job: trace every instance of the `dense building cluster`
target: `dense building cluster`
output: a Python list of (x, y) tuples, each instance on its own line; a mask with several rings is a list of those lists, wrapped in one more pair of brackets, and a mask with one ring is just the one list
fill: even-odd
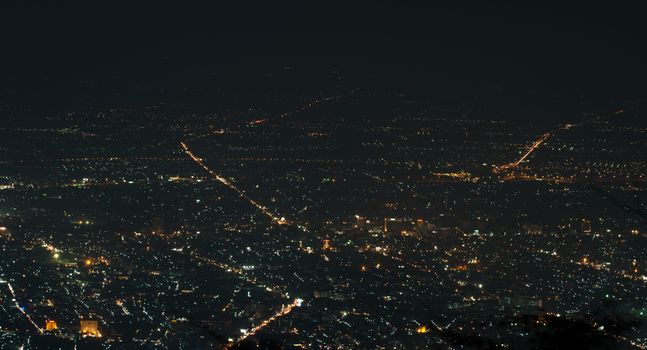
[[(224, 114), (196, 113), (156, 106), (72, 112), (48, 118), (38, 130), (17, 124), (2, 128), (0, 165), (0, 343), (17, 347), (34, 344), (64, 348), (149, 348), (184, 349), (207, 348), (409, 349), (468, 347), (550, 347), (552, 339), (577, 333), (603, 345), (647, 349), (647, 262), (645, 214), (640, 199), (647, 176), (646, 126), (633, 116), (591, 115), (578, 123), (553, 125), (462, 118), (464, 109), (432, 109), (403, 94), (384, 96), (352, 90), (314, 97), (272, 96), (266, 107), (243, 108), (233, 101)], [(276, 111), (289, 103), (292, 111)]]

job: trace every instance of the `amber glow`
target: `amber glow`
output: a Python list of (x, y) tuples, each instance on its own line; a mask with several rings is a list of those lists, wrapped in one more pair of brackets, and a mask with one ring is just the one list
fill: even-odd
[(57, 329), (57, 325), (56, 321), (51, 320), (47, 320), (45, 326), (45, 330), (48, 331), (55, 330)]
[(498, 173), (504, 170), (517, 167), (519, 165), (529, 156), (544, 142), (550, 137), (550, 133), (545, 133), (538, 139), (533, 143), (524, 155), (517, 160), (513, 162), (499, 166), (498, 166), (493, 169), (494, 173)]

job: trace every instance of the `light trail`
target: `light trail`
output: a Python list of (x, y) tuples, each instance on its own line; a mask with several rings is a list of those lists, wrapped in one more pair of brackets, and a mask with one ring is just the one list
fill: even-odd
[(374, 179), (375, 181), (383, 183), (387, 181), (378, 176), (371, 174), (367, 172), (364, 172), (364, 174)]
[(275, 293), (287, 299), (288, 295), (285, 291), (285, 287), (281, 286), (261, 286), (258, 281), (254, 277), (250, 277), (246, 274), (241, 269), (218, 262), (212, 259), (201, 256), (194, 252), (190, 252), (185, 254), (193, 258), (209, 265), (214, 266), (221, 269), (225, 271), (239, 276), (252, 285), (257, 287), (262, 288), (267, 291)]
[[(213, 259), (202, 256), (193, 251), (175, 250), (175, 252), (182, 254), (197, 261), (216, 267), (230, 273), (238, 276), (248, 283), (256, 287), (284, 298), (290, 298), (284, 286), (275, 285), (271, 286), (260, 284), (255, 277), (248, 276), (242, 269), (219, 262)], [(269, 318), (261, 322), (258, 326), (254, 327), (249, 331), (237, 339), (232, 343), (227, 344), (225, 349), (228, 349), (235, 345), (269, 325), (273, 321), (292, 312), (293, 308), (297, 306), (301, 306), (302, 299), (294, 299), (293, 303), (286, 306), (282, 306), (281, 310)], [(231, 301), (221, 310), (223, 312), (233, 305)], [(130, 237), (128, 238), (133, 242), (143, 244), (143, 243)], [(142, 306), (143, 311), (150, 319), (151, 317)], [(163, 239), (168, 243), (170, 238)]]
[[(332, 101), (340, 99), (346, 96), (339, 95), (337, 96), (333, 96), (327, 97), (320, 99), (315, 99), (300, 107), (295, 110), (283, 113), (276, 117), (272, 117), (257, 119), (250, 121), (244, 122), (241, 124), (235, 126), (232, 128), (239, 128), (243, 126), (253, 126), (260, 125), (275, 119), (284, 118), (288, 117), (294, 114), (302, 112), (321, 104)], [(188, 140), (193, 141), (201, 139), (209, 136), (225, 134), (234, 132), (228, 128), (226, 129), (216, 129), (188, 138)]]
[(539, 139), (535, 140), (528, 150), (522, 157), (515, 161), (510, 163), (494, 167), (493, 170), (494, 173), (498, 173), (505, 170), (519, 166), (525, 159), (529, 156), (544, 142), (552, 135), (549, 133), (544, 133)]
[(44, 330), (40, 327), (34, 322), (29, 314), (22, 308), (20, 306), (17, 301), (17, 299), (14, 290), (12, 286), (8, 281), (7, 285), (10, 292), (11, 293), (14, 304), (14, 305), (19, 311), (19, 312), (23, 314), (26, 318), (40, 334), (44, 334)]
[[(240, 198), (244, 199), (258, 209), (267, 216), (274, 222), (280, 225), (292, 225), (284, 217), (280, 218), (265, 207), (255, 200), (250, 198), (227, 179), (221, 175), (215, 172), (205, 165), (203, 161), (194, 154), (191, 151), (184, 142), (179, 142), (186, 154), (196, 163), (206, 171), (216, 180), (233, 191), (239, 194)], [(283, 306), (278, 312), (247, 331), (233, 342), (227, 344), (223, 349), (229, 349), (255, 334), (269, 325), (278, 318), (285, 316), (292, 312), (294, 308), (300, 306), (303, 300), (299, 299), (295, 299), (293, 303)], [(201, 256), (191, 252), (190, 255), (194, 258), (233, 273), (240, 275), (253, 285), (258, 285), (255, 278), (249, 277), (240, 270)], [(287, 293), (283, 292), (281, 287), (276, 286), (274, 287), (266, 287), (267, 291), (278, 293), (287, 298)], [(301, 229), (305, 230), (304, 226), (296, 225)]]
[[(281, 225), (288, 225), (292, 226), (292, 224), (284, 218), (274, 214), (266, 207), (255, 200), (249, 197), (241, 190), (223, 176), (210, 169), (200, 158), (194, 155), (185, 142), (180, 141), (182, 148), (189, 157), (206, 171), (215, 179), (238, 194), (243, 199), (251, 204), (267, 216), (275, 223)], [(353, 90), (348, 95), (338, 95), (321, 98), (317, 98), (303, 105), (295, 110), (283, 113), (276, 117), (259, 119), (246, 122), (237, 126), (253, 126), (262, 124), (277, 119), (283, 119), (295, 114), (302, 112), (317, 106), (323, 104), (333, 101), (337, 101), (353, 94), (357, 91)], [(211, 135), (224, 134), (229, 132), (229, 130), (221, 129), (216, 129), (189, 139), (194, 140)], [(296, 226), (302, 230), (307, 231), (306, 227), (298, 225)]]
[(280, 225), (291, 225), (285, 218), (274, 214), (263, 205), (248, 196), (226, 178), (207, 167), (201, 159), (194, 154), (192, 152), (185, 143), (181, 141), (180, 144), (187, 155), (196, 163), (211, 175), (216, 180), (236, 193), (243, 199), (255, 207), (274, 222)]
[(247, 123), (248, 126), (252, 126), (257, 125), (264, 124), (275, 119), (281, 119), (286, 118), (290, 116), (307, 110), (322, 104), (328, 103), (329, 102), (338, 100), (346, 96), (343, 95), (337, 95), (335, 96), (331, 96), (319, 99), (315, 99), (293, 111), (287, 112), (282, 113), (280, 116), (272, 118), (267, 118), (254, 120)]
[[(253, 286), (260, 288), (268, 292), (274, 293), (284, 298), (288, 298), (288, 294), (284, 291), (287, 287), (278, 285), (270, 286), (259, 283), (255, 277), (247, 275), (244, 270), (215, 260), (210, 258), (199, 255), (197, 252), (184, 249), (180, 250), (172, 250), (176, 253), (181, 254), (192, 259), (220, 269), (226, 272), (237, 276)], [(144, 244), (144, 243), (131, 237), (127, 237), (131, 241), (140, 244)], [(172, 241), (169, 237), (160, 237), (168, 244)]]
[(224, 134), (228, 131), (224, 129), (215, 129), (200, 135), (197, 135), (188, 139), (194, 141), (208, 136)]
[(300, 299), (295, 299), (292, 304), (285, 305), (274, 315), (264, 320), (258, 325), (254, 327), (247, 331), (233, 342), (228, 343), (223, 349), (230, 349), (234, 346), (238, 344), (251, 336), (255, 335), (259, 331), (265, 328), (274, 321), (279, 318), (287, 315), (293, 311), (295, 307), (299, 307), (303, 301)]
[(549, 254), (553, 259), (558, 261), (563, 264), (571, 264), (596, 270), (601, 271), (615, 275), (617, 277), (647, 284), (647, 275), (641, 275), (629, 273), (622, 271), (618, 271), (611, 268), (605, 264), (601, 263), (595, 263), (587, 260), (578, 261), (570, 259), (566, 259), (555, 253), (554, 254), (547, 250), (543, 250), (530, 248), (524, 248), (525, 251), (539, 255)]
[[(415, 270), (425, 273), (429, 273), (433, 274), (438, 278), (442, 277), (439, 275), (437, 270), (418, 264), (410, 262), (399, 256), (391, 254), (389, 254), (389, 248), (385, 249), (383, 248), (377, 249), (377, 247), (372, 247), (362, 247), (358, 249), (358, 253), (363, 253), (367, 252), (383, 256), (390, 259), (406, 265)], [(444, 285), (442, 281), (438, 282), (442, 285)]]
[[(234, 184), (223, 176), (210, 169), (202, 160), (193, 153), (185, 142), (180, 141), (180, 144), (185, 153), (197, 164), (207, 172), (216, 180), (236, 193), (243, 199), (255, 207), (262, 213), (270, 218), (272, 222), (281, 225), (288, 225), (292, 226), (293, 224), (284, 218), (273, 213), (265, 206), (248, 196)], [(278, 318), (285, 316), (292, 312), (295, 307), (301, 306), (302, 299), (295, 299), (292, 304), (285, 305), (274, 315), (264, 320), (258, 325), (245, 332), (243, 335), (226, 345), (223, 349), (229, 349), (255, 334), (266, 327)], [(291, 112), (286, 112), (275, 118), (268, 118), (249, 121), (242, 125), (253, 126), (264, 124), (275, 119), (283, 119), (321, 104), (340, 99), (344, 96), (333, 96), (321, 99), (317, 99)], [(248, 276), (238, 269), (198, 255), (194, 253), (189, 253), (193, 258), (225, 270), (229, 272), (237, 274), (253, 285), (257, 285), (256, 279)], [(274, 287), (266, 287), (267, 291), (278, 293), (287, 298), (287, 293), (283, 292), (281, 287), (276, 286)], [(199, 136), (195, 139), (214, 134), (223, 134), (228, 131), (222, 129), (213, 131)], [(297, 224), (296, 226), (302, 230), (307, 231), (307, 227)]]
[[(239, 128), (243, 126), (255, 126), (263, 124), (273, 120), (278, 119), (286, 118), (290, 116), (307, 110), (322, 104), (329, 102), (338, 100), (350, 95), (355, 92), (354, 91), (346, 95), (341, 95), (331, 96), (319, 99), (315, 99), (303, 105), (295, 110), (283, 113), (278, 116), (252, 120), (243, 123), (238, 125), (234, 126), (234, 128)], [(229, 133), (233, 133), (233, 131), (229, 129), (215, 129), (202, 134), (198, 135), (188, 138), (188, 140), (194, 141), (200, 139), (213, 135), (216, 135)]]

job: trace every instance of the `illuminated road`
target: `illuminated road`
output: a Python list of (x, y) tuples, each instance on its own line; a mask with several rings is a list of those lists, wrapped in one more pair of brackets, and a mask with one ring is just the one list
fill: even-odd
[[(229, 273), (239, 276), (248, 283), (256, 287), (279, 296), (285, 299), (289, 298), (288, 294), (284, 291), (286, 287), (277, 285), (271, 286), (264, 284), (260, 284), (256, 278), (247, 275), (243, 270), (227, 264), (219, 262), (213, 259), (202, 256), (195, 252), (191, 251), (174, 249), (173, 251), (184, 255), (194, 260), (223, 270)], [(273, 321), (292, 312), (293, 308), (301, 305), (302, 299), (295, 299), (293, 303), (286, 306), (282, 306), (281, 310), (258, 325), (252, 328), (233, 342), (228, 344), (225, 348), (229, 348), (249, 337), (267, 326)], [(129, 241), (139, 244), (145, 244), (140, 241), (132, 237), (128, 237)], [(233, 299), (222, 309), (223, 312), (233, 305)], [(168, 243), (172, 242), (171, 237), (161, 237)], [(143, 312), (148, 315), (146, 311)]]
[[(276, 117), (272, 117), (252, 120), (236, 126), (235, 128), (239, 128), (243, 126), (254, 126), (264, 124), (272, 120), (286, 118), (293, 115), (307, 110), (322, 104), (338, 100), (342, 98), (350, 95), (354, 93), (354, 91), (346, 95), (339, 95), (327, 97), (319, 99), (315, 99), (300, 107), (295, 110), (289, 112), (285, 112)], [(219, 129), (214, 130), (210, 131), (203, 134), (197, 135), (187, 139), (193, 141), (210, 136), (215, 135), (219, 135), (228, 133), (232, 132), (231, 130)]]
[(262, 288), (266, 291), (276, 293), (282, 297), (287, 298), (288, 294), (283, 291), (286, 288), (282, 286), (260, 286), (256, 278), (247, 276), (242, 270), (219, 262), (212, 259), (201, 256), (194, 252), (190, 252), (186, 254), (195, 259), (205, 263), (209, 265), (214, 266), (225, 271), (239, 276), (252, 285), (257, 287)]
[(233, 342), (230, 343), (225, 346), (224, 349), (229, 349), (243, 341), (249, 337), (255, 335), (259, 331), (266, 327), (274, 321), (279, 318), (287, 315), (292, 312), (295, 308), (300, 306), (303, 301), (300, 299), (295, 299), (293, 303), (283, 306), (277, 313), (270, 317), (262, 321), (259, 325), (255, 326), (249, 330), (245, 331), (243, 335), (242, 335)]
[(211, 175), (216, 180), (236, 193), (243, 199), (248, 202), (272, 220), (272, 222), (282, 225), (289, 225), (290, 223), (284, 218), (274, 214), (264, 206), (255, 200), (249, 197), (241, 190), (223, 176), (215, 172), (205, 165), (203, 161), (191, 152), (187, 145), (183, 142), (179, 142), (186, 154), (196, 163)]
[[(392, 260), (408, 266), (408, 267), (421, 272), (433, 274), (439, 279), (441, 278), (436, 269), (426, 266), (412, 262), (408, 261), (403, 257), (401, 251), (397, 254), (391, 254), (390, 249), (381, 247), (372, 247), (368, 244), (367, 246), (358, 248), (358, 253), (363, 253), (367, 252), (386, 257)], [(439, 281), (439, 284), (443, 285), (443, 281)]]
[(329, 102), (339, 100), (345, 96), (340, 95), (336, 95), (338, 96), (333, 96), (327, 97), (320, 99), (316, 99), (308, 103), (293, 111), (282, 113), (279, 117), (271, 118), (259, 119), (248, 122), (247, 125), (251, 125), (249, 126), (264, 124), (272, 120), (286, 118), (290, 116), (307, 110), (322, 104), (328, 103)]
[[(257, 201), (248, 196), (234, 184), (222, 175), (217, 173), (208, 167), (202, 160), (193, 153), (185, 142), (181, 141), (180, 144), (185, 153), (197, 164), (210, 174), (210, 176), (239, 195), (243, 199), (255, 207), (261, 212), (272, 220), (272, 222), (281, 225), (294, 225), (284, 218), (279, 216), (272, 212), (266, 207)], [(302, 299), (295, 299), (292, 304), (284, 305), (277, 313), (262, 321), (257, 325), (246, 331), (239, 337), (225, 346), (224, 349), (230, 349), (268, 326), (277, 319), (291, 313), (295, 307), (299, 307), (302, 303)], [(324, 103), (337, 100), (342, 96), (334, 96), (313, 101), (294, 111), (281, 114), (279, 117), (254, 120), (247, 123), (248, 126), (260, 125), (274, 119), (282, 119)], [(255, 278), (246, 276), (241, 270), (199, 255), (193, 252), (189, 254), (192, 258), (242, 276), (248, 282), (254, 285), (258, 285)], [(283, 297), (287, 297), (287, 293), (283, 292), (285, 288), (280, 286), (275, 286), (271, 287), (265, 287), (267, 291), (278, 293)], [(217, 130), (201, 136), (202, 137), (212, 134), (224, 134), (225, 130)], [(302, 230), (307, 231), (306, 226), (295, 225)]]
[[(293, 224), (284, 218), (273, 213), (266, 207), (248, 196), (241, 190), (223, 176), (210, 169), (200, 158), (193, 154), (185, 142), (180, 141), (182, 148), (189, 157), (206, 171), (215, 179), (238, 194), (243, 199), (248, 202), (272, 220), (272, 222), (281, 225), (288, 225), (292, 226)], [(253, 126), (267, 123), (272, 120), (283, 119), (323, 104), (339, 100), (357, 92), (354, 90), (345, 95), (338, 95), (315, 99), (292, 111), (283, 113), (276, 117), (252, 120), (237, 126)], [(204, 134), (189, 138), (189, 140), (196, 140), (211, 135), (216, 135), (228, 133), (228, 130), (222, 129), (217, 129)], [(304, 231), (308, 230), (306, 226), (297, 225), (298, 228)]]
[(527, 248), (522, 249), (528, 252), (538, 254), (545, 254), (549, 255), (556, 260), (564, 264), (573, 264), (578, 266), (583, 267), (594, 269), (600, 271), (606, 272), (617, 276), (617, 277), (647, 284), (647, 275), (639, 275), (637, 270), (635, 270), (633, 275), (631, 272), (619, 271), (610, 268), (607, 264), (601, 263), (590, 262), (588, 258), (584, 258), (580, 261), (575, 261), (570, 259), (566, 259), (559, 256), (556, 252), (552, 252), (547, 250), (543, 250), (531, 248), (527, 247)]
[(7, 283), (6, 283), (10, 292), (12, 296), (12, 300), (16, 309), (26, 317), (26, 318), (40, 334), (44, 334), (44, 330), (37, 325), (32, 319), (30, 315), (22, 308), (20, 306), (18, 303), (14, 290), (12, 286), (8, 281)]
[(494, 173), (498, 173), (504, 170), (517, 167), (521, 163), (529, 156), (544, 142), (550, 137), (551, 133), (544, 133), (540, 138), (535, 141), (523, 156), (514, 162), (498, 166), (496, 166), (493, 170)]
[[(283, 291), (286, 288), (282, 286), (274, 286), (260, 285), (256, 278), (248, 276), (242, 269), (202, 256), (194, 251), (183, 249), (171, 249), (176, 253), (181, 254), (194, 260), (199, 262), (204, 263), (222, 270), (228, 273), (238, 276), (247, 282), (266, 291), (275, 293), (284, 298), (288, 298), (288, 294)], [(127, 238), (132, 242), (142, 245), (144, 243), (129, 236), (122, 236), (122, 240)], [(169, 246), (173, 242), (171, 238), (167, 236), (160, 236)]]

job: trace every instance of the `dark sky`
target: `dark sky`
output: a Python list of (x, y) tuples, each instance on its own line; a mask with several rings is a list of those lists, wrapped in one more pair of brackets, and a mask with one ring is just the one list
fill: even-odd
[(644, 8), (607, 2), (605, 6), (595, 2), (577, 5), (518, 4), (514, 6), (493, 3), (453, 1), (439, 6), (405, 7), (394, 2), (377, 1), (368, 6), (341, 7), (327, 6), (242, 7), (124, 6), (118, 6), (108, 1), (83, 5), (54, 1), (47, 5), (1, 5), (2, 39), (2, 88), (27, 97), (32, 90), (63, 95), (83, 80), (104, 81), (117, 85), (146, 80), (155, 81), (168, 76), (198, 76), (203, 72), (220, 69), (251, 70), (280, 65), (301, 65), (304, 70), (335, 67), (358, 72), (376, 70), (385, 72), (382, 84), (427, 84), (441, 86), (448, 83), (478, 86), (503, 85), (515, 90), (561, 91), (565, 94), (584, 94), (592, 98), (631, 99), (644, 97), (647, 23)]

